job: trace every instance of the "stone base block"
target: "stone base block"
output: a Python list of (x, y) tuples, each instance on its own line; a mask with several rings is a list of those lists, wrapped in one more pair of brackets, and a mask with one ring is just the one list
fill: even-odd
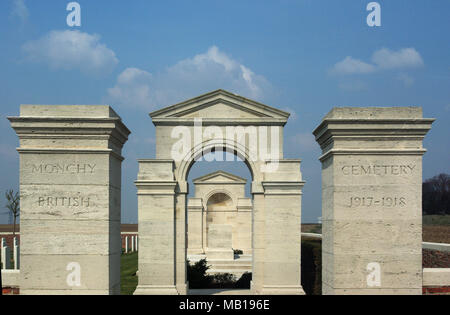
[(288, 285), (282, 286), (284, 285), (264, 285), (260, 293), (256, 293), (254, 294), (267, 295), (305, 295), (305, 293), (302, 287), (303, 286), (291, 285), (293, 286)]
[(182, 293), (179, 293), (175, 285), (162, 286), (158, 285), (138, 285), (138, 286), (133, 294), (136, 295), (179, 295)]
[(190, 255), (202, 255), (204, 254), (204, 250), (201, 248), (188, 248), (187, 250), (187, 254)]
[(234, 253), (232, 249), (226, 250), (228, 249), (207, 249), (206, 252), (206, 257), (207, 261), (214, 260), (234, 260)]
[(368, 289), (330, 289), (326, 295), (422, 295), (422, 288), (415, 288), (417, 289), (411, 288), (400, 289), (378, 288)]
[(111, 290), (113, 291), (107, 290), (38, 290), (28, 289), (26, 290), (20, 290), (20, 295), (120, 295), (120, 290)]

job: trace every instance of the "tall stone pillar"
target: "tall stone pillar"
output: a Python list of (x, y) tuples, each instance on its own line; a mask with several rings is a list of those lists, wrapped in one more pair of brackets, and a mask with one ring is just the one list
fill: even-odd
[(201, 198), (189, 198), (188, 205), (188, 254), (200, 254), (204, 253), (203, 244), (203, 207)]
[(421, 294), (422, 286), (422, 156), (425, 151), (422, 146), (422, 140), (431, 127), (433, 119), (423, 119), (422, 109), (417, 107), (397, 107), (395, 108), (335, 108), (328, 113), (313, 134), (324, 152), (320, 159), (322, 163), (322, 231), (323, 235), (322, 248), (322, 286), (323, 294)]
[[(286, 294), (290, 295), (299, 294), (305, 294), (301, 285), (301, 197), (304, 184), (300, 170), (300, 160), (285, 160), (270, 161), (266, 163), (268, 169), (273, 169), (276, 171), (265, 173), (263, 183), (265, 204), (264, 219), (265, 223), (264, 234), (264, 266), (262, 294)], [(272, 167), (276, 162), (277, 168)]]
[(176, 238), (175, 251), (176, 269), (175, 267), (176, 277), (176, 288), (179, 295), (186, 295), (188, 291), (187, 282), (187, 267), (186, 269), (187, 261), (187, 200), (188, 186), (187, 182), (178, 182), (177, 191), (175, 198), (175, 232)]
[(138, 262), (139, 280), (135, 295), (156, 295), (179, 294), (176, 285), (176, 255), (175, 251), (176, 239), (175, 210), (175, 191), (177, 183), (174, 179), (174, 160), (139, 160), (139, 171), (137, 181), (139, 233), (140, 244)]
[(125, 126), (118, 115), (108, 106), (45, 106), (23, 105), (20, 108), (20, 117), (10, 117), (9, 119), (20, 140), (20, 185), (21, 207), (21, 273), (20, 288), (21, 294), (120, 294), (120, 262), (121, 248), (120, 231), (121, 209), (121, 150), (130, 132)]
[(251, 291), (255, 294), (262, 294), (264, 278), (264, 259), (265, 237), (265, 219), (264, 215), (265, 209), (263, 186), (259, 183), (253, 182), (252, 185), (253, 205), (252, 228), (252, 272)]

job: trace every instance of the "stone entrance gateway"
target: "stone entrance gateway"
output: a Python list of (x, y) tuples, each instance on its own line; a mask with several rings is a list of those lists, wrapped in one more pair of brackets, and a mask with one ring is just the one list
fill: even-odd
[(247, 165), (252, 176), (251, 192), (253, 205), (252, 220), (252, 252), (253, 256), (251, 292), (255, 294), (304, 294), (301, 284), (301, 196), (304, 183), (300, 170), (300, 160), (283, 159), (283, 129), (289, 117), (288, 113), (222, 90), (218, 90), (157, 111), (150, 114), (156, 129), (156, 158), (139, 160), (139, 171), (136, 183), (137, 188), (140, 244), (139, 263), (139, 282), (135, 294), (189, 294), (186, 276), (187, 241), (187, 200), (188, 188), (187, 179), (191, 166), (205, 154), (216, 151), (227, 151), (240, 157)]

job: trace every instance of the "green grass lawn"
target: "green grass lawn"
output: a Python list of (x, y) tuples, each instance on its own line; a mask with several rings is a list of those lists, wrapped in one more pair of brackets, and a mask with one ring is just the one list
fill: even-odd
[(138, 252), (127, 254), (121, 256), (121, 295), (132, 295), (136, 288), (138, 283), (138, 278), (136, 272), (138, 269)]
[(423, 225), (439, 225), (443, 226), (450, 225), (450, 215), (424, 215), (423, 218)]

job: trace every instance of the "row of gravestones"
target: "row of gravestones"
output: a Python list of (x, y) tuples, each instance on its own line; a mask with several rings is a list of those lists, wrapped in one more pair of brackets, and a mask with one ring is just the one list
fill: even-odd
[(19, 270), (20, 266), (20, 249), (18, 241), (16, 237), (14, 237), (13, 240), (13, 248), (12, 249), (8, 246), (5, 238), (1, 238), (0, 244), (1, 264), (1, 269), (6, 270), (12, 269), (17, 270)]
[(138, 250), (138, 236), (136, 235), (134, 236), (125, 236), (124, 239), (124, 253), (135, 252), (139, 251)]
[[(121, 150), (130, 133), (117, 114), (108, 106), (41, 106), (21, 105), (20, 116), (9, 119), (20, 140), (21, 242), (21, 255), (20, 288), (22, 294), (44, 293), (97, 294), (120, 294), (120, 262), (121, 248), (120, 229), (121, 207)], [(421, 107), (398, 107), (394, 108), (334, 108), (313, 132), (322, 149), (322, 188), (323, 254), (322, 286), (324, 294), (379, 293), (420, 294), (422, 289), (421, 234), (421, 198), (423, 139), (434, 120), (423, 118)]]

